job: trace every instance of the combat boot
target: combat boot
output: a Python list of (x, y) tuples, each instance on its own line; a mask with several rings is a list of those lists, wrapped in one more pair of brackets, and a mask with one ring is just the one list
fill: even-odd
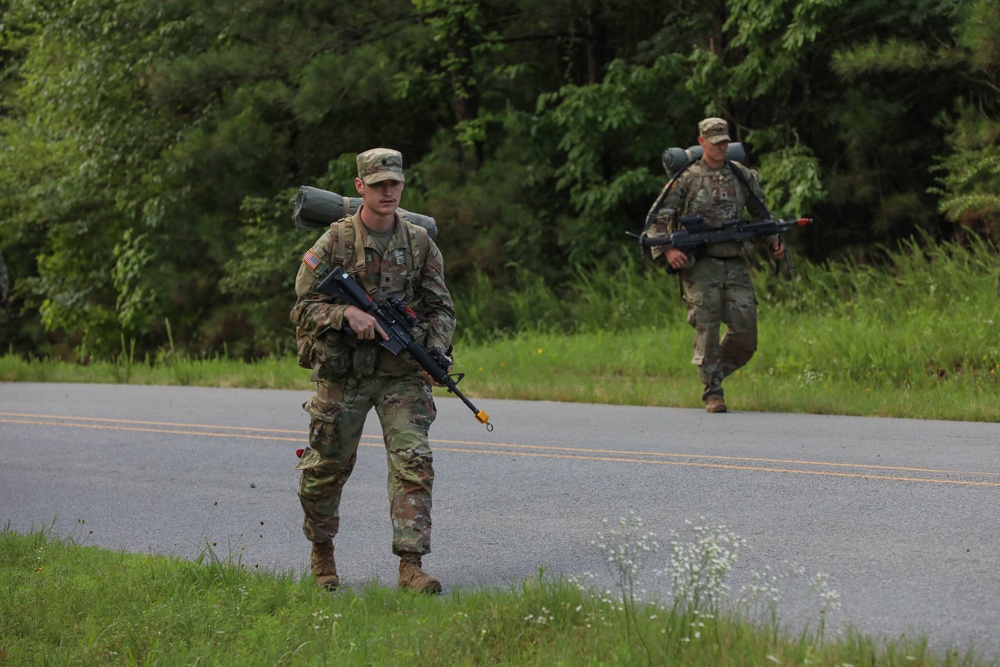
[(316, 585), (331, 591), (337, 589), (339, 585), (339, 579), (334, 558), (334, 545), (331, 541), (312, 544), (311, 561), (311, 570), (315, 578)]
[(716, 393), (708, 397), (705, 402), (705, 408), (708, 413), (723, 413), (727, 412), (727, 407), (724, 398)]
[(419, 593), (438, 594), (443, 590), (440, 581), (422, 570), (421, 554), (403, 551), (400, 555), (400, 563), (398, 584), (399, 590), (411, 590)]

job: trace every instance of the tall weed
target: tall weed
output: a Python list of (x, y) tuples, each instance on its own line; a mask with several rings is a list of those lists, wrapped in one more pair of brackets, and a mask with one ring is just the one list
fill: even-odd
[[(956, 379), (974, 386), (996, 387), (1000, 360), (1000, 340), (994, 334), (1000, 318), (1000, 264), (996, 263), (997, 248), (975, 236), (966, 245), (910, 241), (893, 250), (883, 249), (884, 259), (877, 267), (848, 259), (819, 265), (798, 258), (791, 279), (761, 269), (754, 277), (759, 305), (759, 339), (767, 354), (755, 360), (755, 369), (768, 375), (800, 379), (834, 378), (873, 387), (911, 388)], [(477, 282), (475, 298), (459, 298), (461, 341), (468, 346), (516, 336), (537, 339), (553, 333), (591, 335), (596, 343), (602, 334), (615, 359), (608, 364), (621, 372), (644, 373), (652, 365), (662, 370), (659, 347), (678, 344), (689, 351), (692, 337), (676, 277), (622, 249), (602, 270), (577, 267), (574, 283), (560, 288), (521, 272), (518, 292), (511, 294), (494, 293), (485, 279)], [(655, 339), (639, 360), (613, 341), (622, 332), (652, 332)]]
[[(785, 570), (775, 574), (768, 568), (764, 573), (750, 572), (749, 582), (736, 593), (730, 588), (740, 555), (748, 549), (748, 542), (723, 525), (707, 526), (704, 517), (686, 523), (686, 534), (670, 531), (665, 560), (656, 533), (647, 530), (642, 519), (633, 510), (614, 525), (604, 519), (604, 529), (593, 543), (618, 591), (605, 591), (603, 601), (618, 611), (628, 643), (637, 647), (636, 661), (650, 665), (671, 664), (714, 664), (724, 657), (760, 655), (761, 645), (753, 637), (771, 637), (770, 656), (782, 649), (801, 650), (802, 646), (821, 646), (828, 616), (840, 607), (839, 595), (829, 587), (829, 576), (819, 572), (807, 577), (806, 568), (796, 564), (785, 564)], [(652, 566), (654, 576), (668, 582), (666, 599), (647, 594), (645, 573)], [(800, 647), (786, 646), (780, 637), (798, 635)], [(794, 602), (793, 608), (779, 610), (779, 603)], [(788, 610), (796, 616), (782, 617)], [(649, 632), (658, 627), (659, 633)], [(662, 559), (662, 567), (655, 566)]]

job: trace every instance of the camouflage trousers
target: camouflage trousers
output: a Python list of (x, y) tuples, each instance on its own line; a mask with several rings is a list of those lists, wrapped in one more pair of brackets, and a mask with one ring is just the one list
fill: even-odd
[[(688, 310), (688, 322), (696, 331), (692, 363), (698, 366), (699, 376), (704, 388), (703, 401), (712, 395), (723, 396), (722, 382), (725, 378), (750, 361), (757, 349), (757, 304), (751, 280), (748, 261), (741, 257), (720, 259), (711, 257), (702, 257), (692, 267), (682, 271), (684, 297)], [(721, 324), (728, 326), (725, 335), (720, 339)]]
[(430, 552), (431, 516), (431, 497), (434, 476), (428, 431), (436, 416), (431, 387), (421, 375), (390, 377), (378, 374), (359, 379), (352, 378), (344, 382), (318, 382), (316, 394), (302, 406), (311, 416), (308, 448), (304, 451), (297, 466), (301, 473), (299, 496), (304, 512), (304, 533), (311, 542), (322, 542), (333, 538), (339, 530), (342, 491), (356, 464), (359, 444), (367, 414), (374, 408), (381, 423), (388, 465), (388, 490), (394, 553), (411, 552), (426, 554)]

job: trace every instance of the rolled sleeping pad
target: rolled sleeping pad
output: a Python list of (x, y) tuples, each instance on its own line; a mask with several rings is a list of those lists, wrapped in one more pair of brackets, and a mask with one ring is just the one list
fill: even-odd
[[(686, 149), (676, 148), (667, 148), (662, 155), (662, 161), (665, 171), (671, 179), (689, 164), (701, 158), (704, 152), (700, 144)], [(747, 157), (742, 143), (729, 143), (726, 155), (727, 159), (743, 163)]]
[[(333, 222), (355, 213), (363, 201), (359, 198), (351, 198), (332, 192), (309, 186), (301, 186), (294, 203), (293, 216), (296, 229), (303, 230), (313, 230), (327, 227)], [(411, 212), (398, 208), (397, 210), (404, 219), (426, 229), (431, 239), (435, 239), (437, 232), (436, 221), (431, 217)]]

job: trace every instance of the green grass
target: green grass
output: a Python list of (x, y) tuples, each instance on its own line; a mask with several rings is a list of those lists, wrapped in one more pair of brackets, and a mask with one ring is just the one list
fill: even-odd
[(0, 530), (0, 665), (416, 665), (431, 667), (438, 665), (680, 665), (720, 667), (750, 665), (876, 665), (885, 666), (986, 665), (970, 651), (931, 653), (922, 639), (881, 642), (851, 631), (836, 639), (824, 638), (821, 627), (795, 633), (782, 632), (775, 622), (750, 623), (733, 614), (698, 613), (691, 605), (654, 603), (596, 593), (575, 582), (540, 574), (513, 588), (455, 589), (440, 597), (417, 596), (373, 583), (328, 594), (293, 573), (249, 571), (241, 563), (218, 558), (209, 548), (198, 562), (104, 550), (50, 537), (43, 529), (24, 534)]
[[(735, 410), (1000, 422), (1000, 392), (996, 368), (983, 368), (939, 375), (938, 369), (928, 373), (923, 362), (902, 360), (870, 369), (867, 377), (839, 362), (836, 349), (819, 350), (820, 344), (811, 341), (825, 322), (766, 310), (761, 313), (761, 349), (751, 363), (725, 382), (728, 403)], [(470, 397), (700, 408), (700, 385), (691, 360), (692, 330), (683, 322), (670, 327), (622, 332), (526, 332), (486, 343), (460, 345), (455, 370), (467, 373), (459, 388)], [(8, 354), (0, 358), (0, 380), (11, 382), (73, 382), (265, 388), (310, 390), (309, 373), (297, 366), (293, 358), (271, 358), (249, 364), (225, 359), (191, 360), (168, 364), (136, 363), (124, 371), (117, 362), (94, 362), (85, 366), (50, 360), (29, 360)], [(900, 345), (890, 332), (870, 332), (863, 344), (854, 340), (856, 333), (830, 321), (823, 332), (830, 348), (832, 336), (843, 336), (843, 347), (860, 346), (889, 355)], [(818, 348), (815, 356), (807, 353), (810, 344)]]
[(182, 359), (178, 361), (97, 361), (84, 365), (57, 360), (28, 358), (8, 354), (0, 357), (0, 381), (15, 382), (65, 382), (230, 387), (293, 389), (310, 389), (309, 372), (298, 367), (294, 358), (272, 358), (250, 363), (223, 358), (205, 359)]

